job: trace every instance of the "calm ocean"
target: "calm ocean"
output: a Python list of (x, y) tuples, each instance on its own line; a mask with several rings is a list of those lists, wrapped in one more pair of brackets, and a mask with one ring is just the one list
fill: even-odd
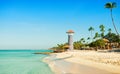
[(47, 56), (49, 55), (37, 54), (32, 54), (35, 52), (47, 52), (51, 50), (0, 50), (0, 74), (54, 74), (51, 70), (46, 63), (42, 62), (42, 59), (46, 57)]

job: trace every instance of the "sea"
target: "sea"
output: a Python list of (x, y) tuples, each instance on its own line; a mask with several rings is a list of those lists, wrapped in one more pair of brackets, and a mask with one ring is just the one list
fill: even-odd
[(41, 61), (46, 57), (50, 55), (40, 54), (33, 54), (36, 52), (52, 52), (51, 50), (47, 50), (43, 49), (37, 50), (31, 49), (33, 50), (29, 49), (30, 50), (26, 49), (22, 50), (21, 49), (11, 50), (13, 49), (4, 50), (0, 49), (0, 74), (54, 74), (51, 70), (49, 66), (45, 62)]

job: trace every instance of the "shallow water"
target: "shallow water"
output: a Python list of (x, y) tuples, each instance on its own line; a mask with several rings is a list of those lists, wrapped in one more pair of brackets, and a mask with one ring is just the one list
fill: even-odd
[(42, 62), (42, 59), (48, 55), (36, 54), (32, 54), (35, 52), (39, 52), (37, 51), (42, 52), (48, 51), (46, 50), (6, 50), (8, 51), (4, 50), (0, 50), (0, 74), (54, 74), (51, 70), (46, 63)]

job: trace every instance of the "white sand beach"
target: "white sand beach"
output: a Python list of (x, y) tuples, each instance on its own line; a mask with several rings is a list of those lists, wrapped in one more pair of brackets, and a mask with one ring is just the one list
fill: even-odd
[(53, 72), (54, 70), (55, 74), (120, 74), (120, 53), (109, 52), (105, 53), (106, 52), (91, 51), (75, 50), (71, 52), (55, 53), (51, 54), (51, 56), (45, 58), (44, 61), (48, 63), (52, 70)]

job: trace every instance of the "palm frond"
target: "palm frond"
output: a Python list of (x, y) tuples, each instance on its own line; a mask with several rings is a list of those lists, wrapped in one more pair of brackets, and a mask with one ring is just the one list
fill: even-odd
[(117, 6), (116, 2), (109, 2), (105, 4), (105, 8), (115, 8)]
[(112, 8), (113, 8), (117, 7), (117, 3), (115, 2), (112, 3)]
[(113, 3), (109, 2), (105, 4), (105, 8), (111, 8), (112, 4)]

